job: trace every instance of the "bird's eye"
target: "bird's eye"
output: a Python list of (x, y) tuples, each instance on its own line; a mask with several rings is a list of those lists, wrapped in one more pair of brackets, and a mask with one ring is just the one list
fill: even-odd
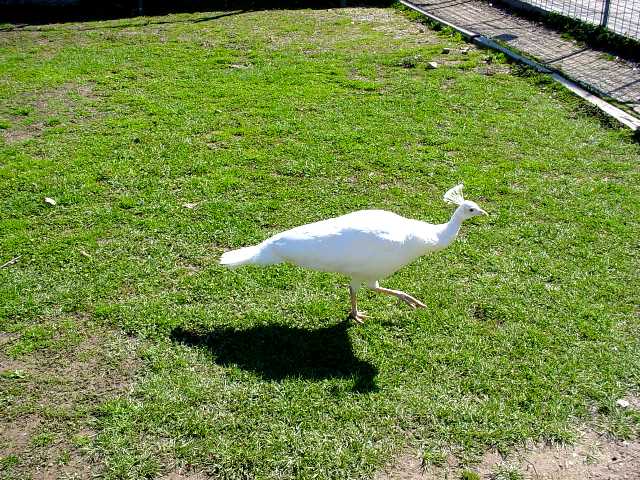
[(471, 209), (468, 211), (473, 212), (476, 210), (474, 208), (469, 208)]

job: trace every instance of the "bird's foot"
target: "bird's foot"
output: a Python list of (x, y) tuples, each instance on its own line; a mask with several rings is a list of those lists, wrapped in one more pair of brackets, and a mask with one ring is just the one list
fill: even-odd
[(349, 318), (353, 319), (356, 323), (362, 324), (364, 323), (364, 319), (368, 318), (368, 315), (365, 315), (365, 312), (359, 311), (351, 311), (349, 314)]
[(405, 293), (400, 294), (402, 295), (398, 295), (398, 299), (402, 300), (404, 302), (414, 309), (421, 308), (426, 308), (427, 306), (423, 303), (417, 299)]

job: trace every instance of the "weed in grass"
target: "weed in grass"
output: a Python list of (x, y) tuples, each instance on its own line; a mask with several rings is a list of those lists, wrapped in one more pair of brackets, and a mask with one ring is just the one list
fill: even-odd
[(60, 454), (59, 459), (58, 457), (57, 463), (61, 465), (68, 465), (71, 460), (71, 453), (67, 450), (63, 450)]
[(429, 465), (440, 466), (444, 464), (446, 460), (446, 454), (440, 449), (430, 447), (432, 448), (425, 448), (422, 452), (422, 465)]
[(509, 466), (500, 466), (495, 469), (491, 479), (495, 480), (524, 480), (524, 476), (517, 468)]
[(466, 470), (462, 472), (461, 476), (461, 480), (481, 480), (481, 479), (480, 475), (475, 472), (468, 470)]
[(0, 478), (12, 478), (9, 476), (17, 474), (16, 470), (20, 465), (20, 458), (16, 455), (12, 454), (0, 457), (0, 475), (3, 475)]
[(46, 447), (52, 444), (54, 440), (54, 435), (50, 432), (43, 432), (33, 437), (31, 440), (32, 445), (38, 447)]
[(404, 68), (416, 68), (418, 65), (420, 60), (419, 58), (411, 57), (406, 57), (401, 59), (398, 63), (398, 65)]
[(33, 111), (33, 107), (20, 106), (22, 107), (16, 107), (11, 110), (11, 113), (16, 116), (26, 116), (30, 115)]

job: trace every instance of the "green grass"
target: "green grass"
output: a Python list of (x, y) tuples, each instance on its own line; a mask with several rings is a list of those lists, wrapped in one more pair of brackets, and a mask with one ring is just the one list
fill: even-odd
[(461, 480), (481, 480), (481, 478), (477, 473), (470, 471), (467, 470), (463, 472), (461, 476)]
[[(252, 12), (232, 15), (211, 13), (65, 25), (2, 32), (0, 50), (0, 264), (21, 255), (17, 262), (0, 270), (1, 429), (28, 424), (28, 441), (2, 439), (0, 466), (4, 478), (27, 478), (49, 461), (63, 470), (83, 463), (106, 478), (149, 478), (173, 471), (204, 471), (217, 478), (367, 478), (407, 447), (425, 452), (425, 461), (439, 461), (451, 448), (467, 463), (491, 446), (506, 450), (528, 439), (572, 440), (575, 426), (598, 419), (618, 436), (637, 436), (640, 415), (616, 410), (615, 400), (640, 388), (638, 326), (639, 147), (627, 132), (604, 126), (582, 103), (538, 76), (514, 76), (499, 58), (485, 66), (486, 51), (459, 52), (465, 44), (447, 33), (424, 32), (395, 10), (350, 9)], [(444, 190), (464, 180), (467, 195), (492, 214), (488, 219), (468, 221), (454, 246), (403, 269), (382, 285), (409, 291), (429, 306), (414, 312), (385, 297), (363, 293), (359, 301), (372, 317), (363, 327), (347, 322), (347, 279), (284, 265), (228, 271), (216, 265), (222, 250), (252, 244), (289, 227), (364, 208), (382, 208), (429, 221), (445, 222), (453, 210), (440, 200)]]

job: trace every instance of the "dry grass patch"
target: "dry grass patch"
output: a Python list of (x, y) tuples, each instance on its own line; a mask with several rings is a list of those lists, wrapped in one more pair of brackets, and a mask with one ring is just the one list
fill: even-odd
[(49, 128), (60, 126), (66, 123), (80, 123), (98, 114), (93, 104), (100, 98), (94, 93), (94, 85), (89, 83), (84, 84), (67, 83), (55, 88), (35, 93), (26, 93), (15, 98), (11, 105), (7, 105), (4, 112), (0, 112), (0, 123), (5, 127), (0, 130), (0, 134), (6, 143), (11, 144), (23, 142), (40, 136)]
[(211, 478), (207, 475), (203, 473), (190, 472), (180, 469), (171, 472), (159, 477), (159, 480), (205, 480)]
[(88, 478), (96, 469), (97, 461), (88, 454), (86, 449), (95, 435), (93, 428), (96, 410), (103, 402), (127, 392), (133, 382), (139, 364), (136, 354), (137, 342), (121, 334), (105, 329), (86, 325), (83, 319), (67, 328), (52, 328), (46, 342), (45, 335), (35, 335), (32, 330), (26, 329), (19, 335), (5, 335), (0, 352), (0, 395), (1, 401), (0, 438), (0, 478)]
[[(561, 445), (545, 443), (531, 443), (524, 447), (516, 449), (507, 455), (502, 455), (496, 450), (487, 451), (473, 467), (463, 466), (454, 455), (448, 455), (442, 465), (426, 465), (424, 461), (415, 454), (405, 453), (397, 457), (393, 464), (375, 476), (375, 480), (455, 480), (462, 479), (499, 480), (628, 480), (640, 478), (640, 439), (628, 440), (617, 439), (608, 434), (599, 432), (592, 428), (584, 428), (579, 434), (575, 443), (571, 445)], [(635, 409), (640, 404), (635, 398)]]

